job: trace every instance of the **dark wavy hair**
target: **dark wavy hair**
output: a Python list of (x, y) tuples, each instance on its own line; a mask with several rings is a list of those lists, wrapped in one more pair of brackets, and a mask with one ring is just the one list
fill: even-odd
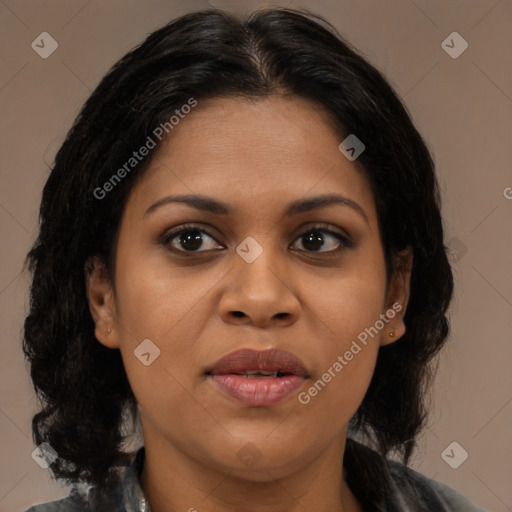
[[(368, 178), (374, 194), (385, 257), (388, 283), (393, 270), (394, 255), (410, 245), (414, 254), (410, 298), (405, 317), (406, 333), (400, 340), (380, 348), (375, 373), (363, 401), (350, 425), (353, 431), (364, 434), (367, 444), (386, 456), (393, 452), (407, 463), (426, 419), (426, 400), (439, 350), (448, 336), (449, 324), (446, 315), (453, 293), (453, 277), (443, 241), (440, 196), (431, 154), (401, 101), (381, 73), (372, 66), (322, 18), (305, 11), (266, 8), (242, 19), (216, 8), (184, 15), (155, 32), (113, 66), (86, 102), (58, 152), (42, 194), (39, 236), (25, 259), (31, 273), (30, 310), (24, 324), (23, 352), (30, 364), (30, 374), (42, 408), (31, 420), (35, 444), (47, 441), (60, 456), (50, 467), (54, 476), (71, 484), (87, 483), (101, 489), (113, 481), (113, 469), (126, 464), (132, 454), (123, 450), (125, 415), (130, 412), (135, 425), (138, 409), (118, 350), (108, 349), (96, 340), (86, 294), (84, 272), (92, 255), (103, 259), (111, 276), (115, 258), (116, 238), (124, 205), (135, 182), (141, 179), (156, 151), (151, 152), (101, 200), (93, 194), (146, 142), (148, 136), (191, 98), (238, 97), (254, 100), (278, 93), (299, 96), (326, 112), (342, 138), (353, 132), (367, 147), (355, 163)], [(364, 490), (364, 481), (351, 483)], [(371, 468), (367, 468), (367, 479), (372, 479)]]

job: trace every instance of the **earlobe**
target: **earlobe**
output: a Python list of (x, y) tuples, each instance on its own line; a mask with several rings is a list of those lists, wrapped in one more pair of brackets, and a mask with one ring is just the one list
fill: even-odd
[(386, 304), (386, 315), (391, 318), (386, 329), (381, 337), (381, 345), (387, 345), (396, 341), (405, 334), (406, 328), (405, 324), (403, 320), (410, 296), (410, 281), (413, 265), (413, 252), (410, 246), (395, 255), (394, 260), (394, 269), (388, 292)]
[(86, 291), (87, 297), (92, 318), (95, 324), (95, 335), (98, 341), (109, 348), (118, 348), (118, 333), (116, 327), (116, 313), (115, 304), (111, 282), (104, 261), (98, 256), (92, 256), (87, 261), (84, 268)]

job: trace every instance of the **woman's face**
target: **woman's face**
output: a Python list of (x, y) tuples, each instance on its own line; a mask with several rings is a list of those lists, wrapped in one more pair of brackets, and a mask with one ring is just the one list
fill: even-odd
[[(408, 297), (409, 273), (397, 273), (387, 293), (385, 267), (374, 199), (367, 178), (337, 149), (341, 141), (320, 109), (298, 98), (272, 97), (254, 102), (241, 99), (214, 99), (200, 104), (175, 127), (159, 149), (148, 171), (130, 194), (121, 221), (115, 265), (115, 296), (99, 270), (88, 279), (88, 292), (98, 340), (109, 347), (119, 349), (140, 410), (145, 443), (215, 469), (240, 472), (256, 480), (283, 475), (312, 463), (325, 450), (343, 447), (348, 422), (361, 404), (373, 373), (379, 346), (397, 340), (405, 331), (402, 320)], [(277, 377), (237, 377), (224, 367), (222, 376), (208, 375), (219, 359), (241, 349), (260, 351), (274, 348), (286, 351), (302, 363), (307, 376)], [(195, 204), (167, 199), (181, 195), (202, 197)], [(310, 202), (321, 196), (339, 197), (339, 201)]]

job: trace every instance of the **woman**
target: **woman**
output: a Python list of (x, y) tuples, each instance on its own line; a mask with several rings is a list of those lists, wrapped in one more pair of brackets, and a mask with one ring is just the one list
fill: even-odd
[[(33, 418), (34, 439), (55, 476), (75, 486), (68, 498), (28, 509), (39, 512), (60, 510), (195, 511), (475, 511), (480, 510), (454, 491), (406, 467), (425, 420), (424, 396), (433, 375), (430, 363), (448, 337), (447, 310), (454, 290), (451, 270), (445, 253), (438, 187), (431, 156), (401, 102), (379, 72), (366, 62), (322, 18), (285, 9), (261, 11), (242, 21), (222, 11), (210, 10), (185, 15), (155, 32), (114, 66), (90, 97), (58, 153), (42, 197), (40, 236), (27, 257), (33, 274), (30, 311), (25, 323), (24, 350), (43, 409)], [(128, 434), (141, 422), (143, 445), (137, 451), (127, 449)]]

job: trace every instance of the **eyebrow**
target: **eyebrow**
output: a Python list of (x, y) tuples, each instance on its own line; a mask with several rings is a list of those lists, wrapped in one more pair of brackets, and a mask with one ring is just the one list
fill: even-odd
[[(150, 206), (144, 213), (143, 218), (151, 214), (161, 207), (165, 205), (176, 203), (181, 203), (202, 211), (220, 215), (229, 215), (237, 211), (228, 204), (207, 196), (191, 194), (185, 195), (172, 195), (161, 198)], [(325, 194), (306, 199), (302, 199), (296, 200), (288, 204), (282, 216), (287, 217), (337, 204), (348, 207), (358, 213), (366, 222), (369, 226), (369, 219), (362, 207), (354, 201), (346, 197), (336, 194)]]

